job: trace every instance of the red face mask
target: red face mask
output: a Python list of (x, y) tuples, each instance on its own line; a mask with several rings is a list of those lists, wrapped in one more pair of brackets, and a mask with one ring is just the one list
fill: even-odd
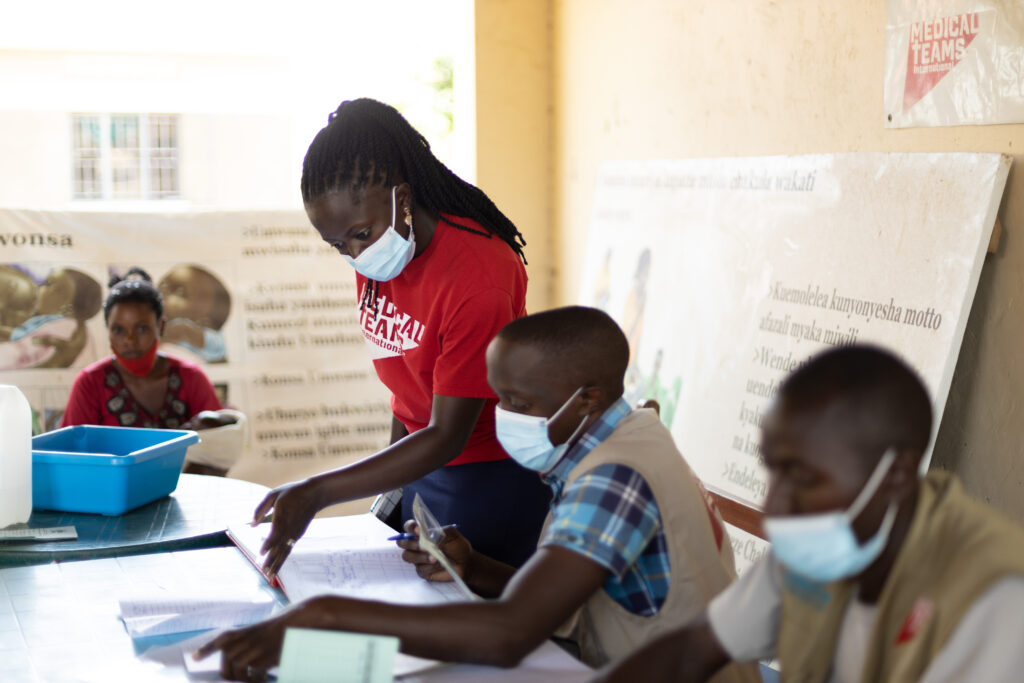
[(158, 339), (143, 355), (137, 358), (133, 359), (126, 358), (114, 352), (115, 357), (120, 365), (131, 374), (140, 377), (146, 377), (152, 370), (156, 362), (159, 343)]

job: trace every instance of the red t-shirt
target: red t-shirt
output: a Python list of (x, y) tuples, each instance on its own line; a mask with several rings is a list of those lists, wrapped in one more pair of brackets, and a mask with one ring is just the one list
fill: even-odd
[[(447, 465), (500, 460), (508, 457), (494, 437), (494, 408), (498, 400), (486, 380), (485, 350), (502, 326), (525, 314), (526, 272), (519, 256), (498, 236), (487, 237), (457, 229), (442, 220), (438, 223), (429, 246), (390, 281), (379, 283), (376, 318), (371, 304), (360, 312), (360, 324), (379, 378), (392, 391), (391, 404), (393, 414), (411, 434), (429, 425), (434, 395), (487, 399), (464, 451)], [(444, 215), (448, 219), (486, 233), (486, 229), (469, 219)], [(362, 295), (368, 279), (357, 273), (357, 291)]]
[(166, 355), (169, 362), (168, 389), (163, 405), (156, 415), (151, 414), (137, 402), (125, 386), (110, 357), (98, 361), (82, 369), (75, 379), (61, 423), (62, 427), (77, 425), (98, 425), (155, 428), (176, 428), (202, 410), (218, 410), (222, 407), (209, 380), (198, 365)]

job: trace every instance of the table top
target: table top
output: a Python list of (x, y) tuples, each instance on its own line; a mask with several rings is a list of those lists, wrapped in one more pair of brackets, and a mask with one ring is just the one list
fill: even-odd
[(168, 636), (131, 640), (119, 618), (121, 597), (193, 589), (206, 592), (219, 586), (272, 591), (239, 551), (227, 547), (0, 569), (0, 680), (26, 682), (100, 681), (119, 682), (177, 681), (188, 680), (179, 654), (171, 652), (174, 640)]
[[(0, 680), (30, 683), (99, 683), (220, 680), (216, 675), (206, 674), (190, 679), (183, 666), (182, 653), (195, 648), (196, 633), (131, 639), (119, 618), (119, 599), (126, 596), (199, 592), (252, 590), (266, 592), (282, 600), (280, 593), (270, 588), (256, 570), (236, 548), (217, 548), (0, 569)], [(554, 680), (565, 683), (585, 682), (592, 673), (549, 641), (514, 670), (466, 665), (446, 665), (402, 681), (421, 683), (460, 681), (479, 683), (544, 683)]]
[(0, 567), (21, 566), (169, 551), (225, 546), (231, 544), (225, 533), (227, 524), (249, 520), (256, 506), (269, 490), (264, 486), (245, 481), (212, 476), (181, 474), (175, 491), (167, 496), (118, 516), (38, 510), (33, 512), (27, 525), (32, 528), (74, 525), (79, 539), (70, 541), (32, 542), (0, 542)]

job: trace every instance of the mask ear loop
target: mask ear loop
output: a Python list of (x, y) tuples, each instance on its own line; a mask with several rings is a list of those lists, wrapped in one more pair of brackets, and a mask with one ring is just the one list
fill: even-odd
[[(364, 292), (364, 300), (360, 306), (360, 311), (368, 302), (373, 316), (372, 320), (376, 322), (379, 312), (378, 302), (379, 288), (379, 283), (374, 280), (368, 279), (367, 284), (367, 288)], [(390, 229), (394, 229), (396, 216), (396, 196), (397, 186), (393, 186), (392, 191), (392, 217), (390, 225)]]
[[(883, 535), (887, 537), (891, 530), (894, 523), (897, 510), (896, 502), (892, 502), (887, 509), (886, 513), (880, 526), (874, 536)], [(858, 541), (858, 545), (861, 545)]]
[(396, 218), (397, 214), (396, 210), (397, 198), (396, 200), (397, 185), (392, 187), (392, 218), (390, 224), (390, 228), (394, 229), (396, 222)]
[(583, 429), (586, 424), (588, 417), (584, 416), (579, 425), (574, 432), (570, 436), (568, 440), (567, 438), (566, 444), (572, 444), (582, 435)]
[(585, 387), (581, 385), (561, 406), (551, 417), (546, 420), (548, 425), (559, 417), (568, 407), (572, 402), (575, 399), (581, 394)]
[[(846, 512), (846, 518), (851, 524), (863, 510), (877, 490), (885, 476), (887, 475), (896, 456), (896, 448), (889, 448), (879, 461), (858, 497)], [(888, 535), (894, 523), (897, 510), (896, 502), (891, 502), (879, 528), (875, 533), (876, 538), (879, 534)]]
[[(546, 426), (548, 426), (561, 415), (584, 390), (586, 386), (580, 386), (547, 421)], [(587, 420), (587, 416), (584, 416), (583, 420), (566, 441), (565, 444), (571, 444), (579, 437)]]
[(888, 474), (890, 468), (896, 457), (896, 450), (893, 448), (889, 448), (879, 461), (871, 475), (861, 491), (846, 512), (847, 518), (851, 521), (857, 517), (876, 492), (881, 483), (882, 479)]

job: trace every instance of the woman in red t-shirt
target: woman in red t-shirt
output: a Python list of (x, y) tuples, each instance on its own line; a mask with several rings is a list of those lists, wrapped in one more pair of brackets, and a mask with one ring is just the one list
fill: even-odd
[[(159, 342), (165, 323), (162, 298), (146, 271), (133, 267), (124, 279), (115, 278), (104, 304), (103, 311), (113, 355), (83, 368), (75, 379), (60, 426), (93, 425), (170, 429), (199, 429), (233, 423), (236, 418), (225, 415), (199, 414), (203, 411), (219, 411), (222, 407), (209, 380), (201, 369), (195, 364), (159, 353)], [(199, 468), (195, 472), (223, 474)]]
[(356, 271), (361, 329), (380, 379), (391, 391), (392, 425), (390, 446), (360, 462), (274, 489), (255, 511), (258, 520), (273, 508), (273, 526), (266, 544), (265, 570), (275, 573), (316, 512), (331, 504), (402, 488), (399, 515), (374, 510), (395, 527), (410, 516), (413, 497), (417, 492), (442, 524), (456, 524), (479, 551), (518, 567), (533, 553), (551, 495), (538, 476), (511, 461), (494, 438), (495, 395), (487, 383), (484, 355), (488, 344), (505, 324), (525, 314), (526, 276), (522, 248), (525, 242), (514, 225), (481, 190), (457, 177), (434, 156), (427, 141), (392, 107), (367, 98), (342, 103), (313, 141), (304, 160), (301, 189), (306, 212), (317, 231)]

